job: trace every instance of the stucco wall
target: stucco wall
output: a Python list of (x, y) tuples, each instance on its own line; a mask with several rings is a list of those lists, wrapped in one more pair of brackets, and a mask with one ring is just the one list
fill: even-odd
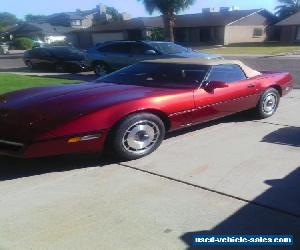
[(86, 16), (82, 21), (82, 24), (80, 28), (87, 28), (92, 26), (93, 24), (93, 15), (88, 15), (90, 16)]
[[(267, 27), (262, 25), (252, 26), (232, 26), (234, 25), (225, 27), (225, 32), (224, 45), (226, 45), (236, 43), (248, 43), (263, 42), (267, 40)], [(254, 28), (258, 28), (263, 30), (263, 32), (262, 36), (254, 36)]]
[[(254, 14), (246, 17), (236, 21), (230, 24), (225, 27), (224, 44), (225, 45), (231, 44), (234, 43), (248, 43), (265, 42), (268, 38), (268, 28), (270, 24), (268, 19), (264, 16), (260, 14), (256, 13)], [(256, 28), (264, 30), (262, 36), (254, 36), (254, 29), (257, 29)]]

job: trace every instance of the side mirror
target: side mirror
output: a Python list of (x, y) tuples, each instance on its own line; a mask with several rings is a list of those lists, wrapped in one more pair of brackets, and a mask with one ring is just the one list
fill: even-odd
[(226, 82), (218, 81), (211, 81), (207, 83), (204, 87), (205, 90), (209, 92), (213, 92), (215, 89), (226, 88), (228, 87), (228, 84)]
[(147, 55), (155, 55), (158, 53), (154, 50), (146, 50), (145, 53)]

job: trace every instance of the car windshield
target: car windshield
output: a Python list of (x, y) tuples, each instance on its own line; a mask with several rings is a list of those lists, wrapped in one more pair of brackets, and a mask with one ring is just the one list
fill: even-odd
[(162, 87), (188, 88), (198, 86), (204, 79), (209, 69), (209, 66), (203, 65), (190, 65), (186, 64), (180, 65), (176, 64), (152, 63), (141, 63), (139, 64), (133, 65), (101, 78), (95, 81), (99, 83), (103, 82), (119, 84)]
[(188, 49), (184, 47), (173, 43), (159, 42), (153, 42), (155, 43), (150, 43), (150, 45), (163, 54), (175, 54), (188, 52)]

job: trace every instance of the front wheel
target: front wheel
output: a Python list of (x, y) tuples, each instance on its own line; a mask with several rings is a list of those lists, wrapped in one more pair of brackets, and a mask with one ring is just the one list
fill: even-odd
[(129, 116), (122, 121), (116, 129), (113, 134), (111, 143), (112, 149), (121, 159), (128, 160), (132, 160), (140, 158), (145, 156), (151, 153), (157, 149), (163, 141), (165, 134), (165, 128), (164, 124), (160, 118), (153, 114), (147, 113), (141, 113), (135, 114)]
[(280, 95), (278, 91), (274, 88), (268, 88), (263, 94), (256, 108), (256, 113), (258, 117), (262, 119), (270, 117), (275, 113), (279, 105), (280, 99)]

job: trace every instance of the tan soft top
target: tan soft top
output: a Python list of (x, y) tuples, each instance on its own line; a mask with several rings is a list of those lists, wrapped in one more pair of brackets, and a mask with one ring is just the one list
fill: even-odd
[(213, 66), (217, 65), (221, 65), (232, 64), (239, 65), (245, 73), (248, 79), (256, 76), (261, 75), (261, 73), (249, 67), (242, 62), (238, 60), (233, 60), (213, 59), (209, 59), (189, 58), (168, 58), (166, 59), (147, 60), (143, 62), (149, 63), (153, 63), (178, 64), (189, 64), (206, 65)]

